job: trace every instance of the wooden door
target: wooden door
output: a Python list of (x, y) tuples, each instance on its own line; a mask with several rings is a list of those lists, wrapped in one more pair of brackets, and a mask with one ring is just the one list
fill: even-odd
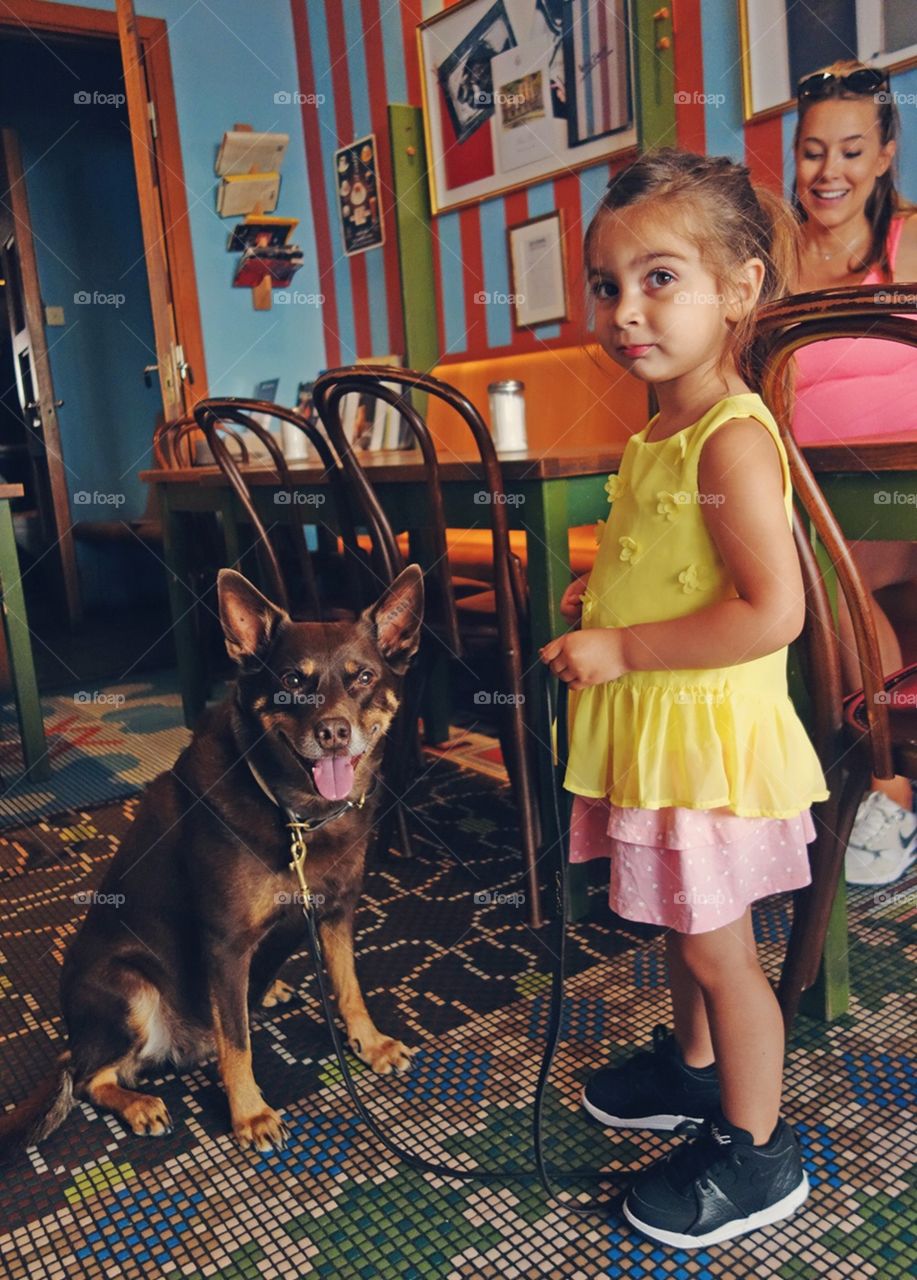
[[(116, 0), (117, 18), (135, 168), (157, 356), (156, 372), (160, 383), (164, 413), (167, 421), (174, 421), (190, 410), (196, 397), (192, 393), (194, 370), (186, 357), (182, 336), (179, 332), (175, 298), (179, 283), (173, 276), (174, 267), (168, 251), (169, 226), (163, 208), (163, 185), (160, 179), (160, 136), (154, 97), (149, 84), (145, 57), (132, 0)], [(155, 370), (148, 366), (148, 375)]]
[(55, 396), (45, 336), (43, 309), (25, 179), (17, 135), (10, 129), (0, 130), (0, 191), (5, 193), (0, 205), (0, 268), (6, 287), (18, 399), (28, 435), (29, 450), (34, 462), (39, 504), (42, 511), (44, 537), (49, 544), (56, 543), (68, 616), (72, 624), (79, 620), (82, 612), (71, 527), (70, 494), (62, 451), (57, 409), (61, 403)]

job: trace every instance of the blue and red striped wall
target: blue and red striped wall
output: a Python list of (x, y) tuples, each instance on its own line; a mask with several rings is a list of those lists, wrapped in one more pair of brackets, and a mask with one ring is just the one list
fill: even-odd
[[(438, 0), (349, 0), (327, 5), (321, 0), (291, 0), (299, 72), (307, 163), (315, 223), (321, 292), (325, 295), (324, 332), (328, 367), (359, 358), (403, 352), (399, 268), (392, 210), (387, 103), (421, 104), (416, 25), (446, 6)], [(614, 166), (604, 163), (434, 218), (434, 240), (439, 348), (444, 362), (575, 344), (582, 338), (584, 297), (581, 282), (581, 237)], [(745, 159), (758, 182), (785, 191), (792, 180), (791, 142), (796, 115), (747, 124), (742, 119), (737, 0), (674, 0), (677, 141), (681, 147)], [(564, 322), (521, 331), (513, 327), (511, 305), (487, 300), (510, 292), (506, 228), (556, 208), (563, 212), (570, 318)], [(376, 134), (386, 222), (386, 245), (349, 259), (344, 255), (332, 181), (334, 150), (371, 131)], [(901, 165), (903, 191), (917, 198), (917, 121), (905, 121)], [(902, 94), (917, 94), (917, 68), (897, 76), (894, 85)]]

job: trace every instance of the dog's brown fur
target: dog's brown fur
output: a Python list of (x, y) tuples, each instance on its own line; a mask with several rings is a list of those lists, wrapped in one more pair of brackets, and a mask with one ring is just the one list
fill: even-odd
[(345, 812), (310, 836), (305, 869), (331, 982), (351, 1047), (375, 1072), (407, 1070), (411, 1050), (377, 1030), (365, 1006), (353, 963), (353, 914), (362, 886), (364, 858), (381, 789), (376, 785), (385, 736), (397, 710), (402, 678), (418, 645), (423, 602), (422, 575), (413, 565), (355, 623), (295, 623), (238, 574), (224, 569), (219, 578), (220, 611), (228, 651), (240, 667), (232, 693), (205, 720), (173, 768), (152, 783), (64, 961), (60, 996), (70, 1043), (54, 1074), (18, 1107), (0, 1118), (0, 1154), (38, 1141), (58, 1126), (79, 1096), (117, 1113), (135, 1133), (158, 1135), (171, 1130), (171, 1119), (162, 1100), (132, 1088), (142, 1069), (170, 1060), (179, 1066), (197, 1063), (215, 1051), (229, 1100), (232, 1128), (241, 1145), (262, 1150), (283, 1146), (287, 1133), (280, 1114), (265, 1102), (252, 1073), (249, 1011), (258, 1004), (271, 1007), (290, 998), (293, 990), (275, 977), (280, 966), (305, 941), (300, 887), (291, 869), (287, 816), (260, 786), (257, 773), (280, 805), (316, 822), (343, 807), (318, 793), (311, 767), (317, 759), (345, 754), (355, 758), (351, 800), (370, 792), (365, 807)]

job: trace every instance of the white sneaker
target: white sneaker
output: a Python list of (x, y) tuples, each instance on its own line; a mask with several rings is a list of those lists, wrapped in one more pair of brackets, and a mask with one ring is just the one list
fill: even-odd
[(848, 844), (845, 863), (846, 881), (854, 885), (886, 885), (898, 880), (917, 858), (917, 814), (903, 808), (880, 791), (870, 791), (860, 804)]

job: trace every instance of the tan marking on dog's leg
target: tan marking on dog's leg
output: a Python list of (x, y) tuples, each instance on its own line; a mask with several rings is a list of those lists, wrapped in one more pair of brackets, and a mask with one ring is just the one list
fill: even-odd
[(224, 1034), (218, 1008), (215, 1002), (212, 1007), (216, 1048), (221, 1077), (227, 1092), (234, 1135), (242, 1147), (265, 1151), (283, 1148), (289, 1135), (280, 1113), (266, 1104), (253, 1076), (250, 1042), (246, 1020), (245, 1033), (245, 1045), (242, 1049), (232, 1044)]
[(265, 1008), (272, 1008), (279, 1004), (289, 1003), (295, 995), (295, 988), (277, 977), (262, 998), (261, 1005)]
[(135, 1134), (157, 1136), (172, 1132), (172, 1122), (165, 1104), (158, 1097), (127, 1089), (121, 1086), (118, 1080), (118, 1068), (116, 1064), (97, 1071), (85, 1087), (86, 1093), (95, 1104), (120, 1116)]
[(399, 1041), (383, 1035), (375, 1026), (366, 1007), (355, 970), (353, 943), (352, 918), (347, 917), (335, 923), (320, 920), (319, 929), (324, 955), (338, 1007), (346, 1028), (349, 1044), (358, 1057), (378, 1073), (404, 1072), (409, 1069), (412, 1050)]

